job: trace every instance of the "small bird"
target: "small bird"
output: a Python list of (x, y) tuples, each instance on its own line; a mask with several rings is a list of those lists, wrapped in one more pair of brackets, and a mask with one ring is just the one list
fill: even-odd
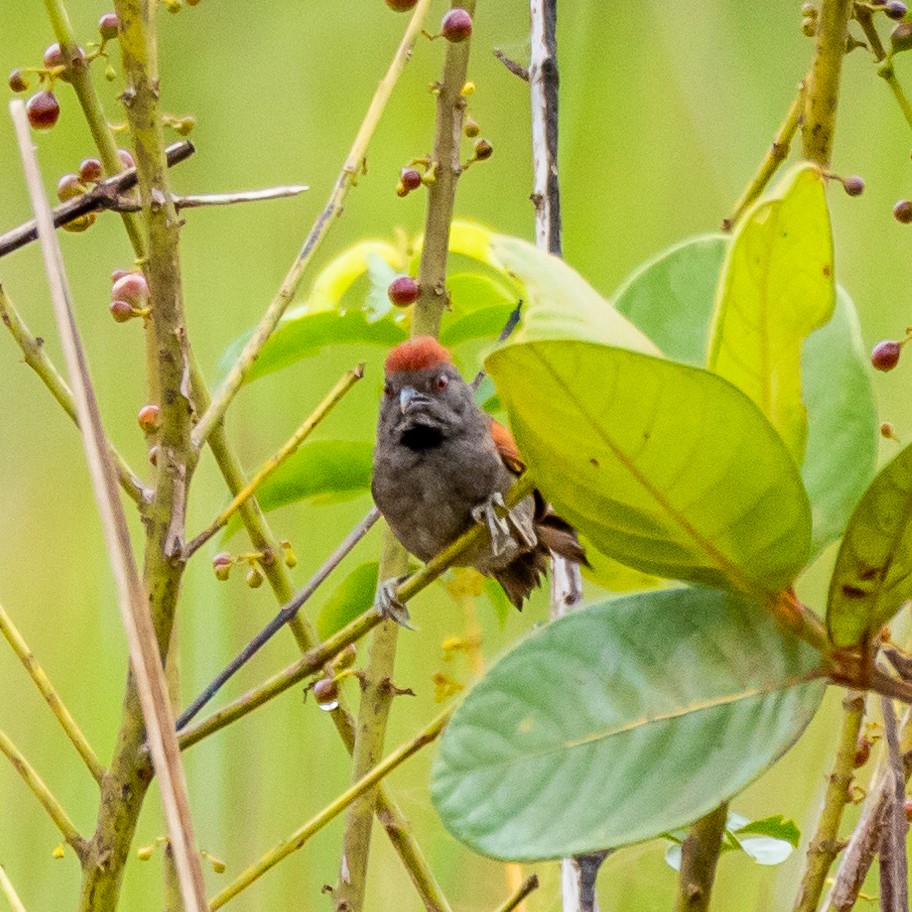
[[(503, 498), (525, 466), (511, 432), (476, 406), (471, 389), (454, 366), (449, 351), (434, 338), (423, 335), (399, 344), (386, 359), (386, 376), (373, 461), (372, 492), (376, 504), (400, 543), (420, 560), (427, 561), (478, 522), (487, 526), (491, 538), (461, 557), (457, 564), (473, 567), (498, 581), (517, 610), (547, 572), (549, 551), (580, 565), (589, 563), (572, 527), (552, 511), (537, 490), (508, 511)], [(388, 604), (393, 588), (387, 587), (385, 608), (392, 617), (401, 621), (403, 606)]]

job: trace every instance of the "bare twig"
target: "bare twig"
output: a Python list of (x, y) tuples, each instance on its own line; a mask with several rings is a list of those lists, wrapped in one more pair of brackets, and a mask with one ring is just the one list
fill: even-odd
[(510, 73), (524, 81), (528, 82), (530, 78), (529, 69), (510, 57), (501, 48), (494, 48), (493, 53), (494, 57), (499, 60)]
[[(125, 208), (124, 193), (136, 186), (138, 181), (136, 169), (131, 167), (100, 183), (83, 195), (60, 205), (52, 210), (53, 227), (59, 227), (75, 220), (91, 212), (107, 209), (125, 212), (139, 211), (141, 205), (131, 201), (129, 209)], [(31, 220), (0, 236), (0, 257), (20, 248), (38, 239), (36, 221)], [(181, 162), (193, 154), (195, 148), (189, 140), (171, 145), (166, 151), (169, 167)]]
[[(179, 739), (181, 749), (186, 749), (266, 703), (300, 681), (315, 673), (348, 645), (358, 640), (383, 621), (383, 616), (375, 607), (365, 612), (318, 646), (309, 650), (297, 661), (262, 684), (196, 725), (182, 732)], [(463, 552), (477, 546), (488, 533), (482, 526), (474, 526), (396, 588), (395, 597), (405, 604), (445, 572)], [(516, 481), (505, 499), (507, 506), (513, 506), (533, 491), (532, 483), (527, 474)]]
[(512, 912), (517, 909), (530, 894), (539, 888), (539, 880), (537, 875), (533, 874), (526, 879), (515, 893), (504, 902), (495, 912)]
[(336, 218), (341, 214), (345, 198), (361, 171), (369, 143), (399, 77), (404, 69), (428, 11), (430, 0), (419, 0), (392, 62), (377, 89), (328, 200), (311, 229), (302, 247), (272, 302), (240, 355), (216, 393), (194, 431), (193, 442), (198, 449), (222, 419), (230, 403), (242, 384), (247, 373), (289, 305), (316, 250)]
[(779, 128), (758, 169), (734, 205), (731, 215), (722, 221), (722, 231), (731, 231), (746, 211), (761, 194), (780, 166), (788, 156), (791, 144), (800, 123), (804, 108), (804, 94), (805, 82), (802, 81), (782, 123)]
[(674, 912), (704, 912), (709, 909), (711, 893), (716, 869), (721, 851), (728, 813), (727, 801), (691, 826), (683, 843)]
[(861, 693), (849, 691), (843, 701), (843, 715), (841, 732), (816, 831), (807, 848), (806, 867), (795, 905), (795, 912), (814, 912), (818, 907), (828, 872), (841, 847), (839, 840), (839, 829), (845, 807), (850, 799), (850, 788), (854, 773), (858, 740), (865, 713), (865, 697)]
[[(0, 285), (0, 321), (6, 326), (23, 353), (25, 363), (35, 372), (69, 417), (78, 427), (78, 419), (71, 391), (44, 349), (43, 340), (34, 336)], [(111, 456), (115, 463), (119, 483), (127, 495), (141, 506), (149, 501), (150, 494), (139, 477), (130, 467), (116, 449), (109, 445)]]
[[(241, 203), (265, 201), (296, 196), (310, 189), (302, 185), (293, 185), (265, 189), (256, 191), (244, 191), (233, 193), (198, 195), (182, 195), (172, 194), (171, 199), (176, 210), (205, 207), (231, 205)], [(112, 200), (103, 207), (118, 212), (140, 212), (142, 207), (140, 203), (127, 197), (120, 196)]]
[(347, 371), (283, 446), (274, 455), (270, 457), (206, 530), (194, 538), (184, 549), (184, 559), (189, 558), (193, 553), (227, 524), (229, 520), (238, 510), (256, 491), (260, 484), (274, 472), (280, 465), (294, 453), (313, 431), (341, 400), (344, 396), (364, 375), (364, 364), (359, 364), (356, 368)]
[(889, 808), (881, 830), (879, 847), (880, 871), (880, 912), (909, 912), (908, 887), (908, 871), (906, 849), (906, 835), (908, 827), (905, 811), (905, 772), (900, 746), (895, 713), (892, 701), (885, 697), (881, 701), (887, 756), (885, 781), (887, 785), (886, 793), (890, 795)]
[(168, 826), (188, 912), (205, 912), (205, 896), (201, 867), (195, 851), (185, 783), (173, 725), (157, 639), (134, 558), (123, 508), (116, 491), (116, 477), (109, 456), (98, 408), (74, 318), (61, 257), (30, 136), (24, 104), (18, 98), (10, 104), (38, 230), (56, 318), (72, 387), (86, 454), (117, 589), (120, 606), (153, 760), (159, 779)]
[(436, 718), (415, 737), (395, 750), (375, 766), (319, 813), (295, 832), (287, 839), (272, 849), (211, 900), (209, 907), (214, 912), (235, 897), (283, 859), (299, 849), (317, 832), (351, 804), (355, 800), (373, 787), (397, 767), (439, 736), (449, 720), (453, 709), (447, 709)]
[(854, 16), (866, 36), (870, 50), (874, 59), (879, 65), (876, 72), (888, 85), (908, 125), (912, 128), (912, 105), (897, 78), (893, 67), (892, 54), (886, 51), (882, 43), (873, 20), (872, 9), (865, 4), (856, 2), (854, 6)]
[(5, 609), (0, 604), (0, 631), (25, 668), (27, 672), (95, 780), (100, 783), (105, 773), (104, 769), (82, 731), (62, 701), (56, 690)]
[(0, 865), (0, 890), (10, 905), (11, 912), (27, 912), (6, 872), (2, 865)]
[(220, 689), (273, 635), (290, 621), (330, 574), (372, 527), (380, 517), (380, 512), (373, 507), (360, 523), (355, 527), (287, 606), (283, 607), (279, 612), (245, 647), (207, 687), (180, 716), (177, 721), (177, 731), (183, 730)]

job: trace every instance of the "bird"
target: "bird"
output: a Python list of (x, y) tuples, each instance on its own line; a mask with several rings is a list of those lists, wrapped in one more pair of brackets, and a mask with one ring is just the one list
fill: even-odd
[[(547, 572), (551, 552), (577, 564), (589, 565), (574, 528), (554, 512), (537, 489), (508, 511), (503, 498), (526, 466), (511, 432), (476, 405), (472, 389), (454, 366), (450, 352), (432, 336), (418, 336), (398, 344), (385, 361), (385, 381), (379, 414), (371, 484), (373, 500), (399, 542), (413, 555), (426, 562), (479, 522), (488, 528), (490, 537), (455, 560), (457, 566), (471, 566), (498, 582), (513, 605), (519, 610)], [(381, 606), (389, 617), (408, 624), (404, 606), (394, 602), (394, 585), (381, 586)]]

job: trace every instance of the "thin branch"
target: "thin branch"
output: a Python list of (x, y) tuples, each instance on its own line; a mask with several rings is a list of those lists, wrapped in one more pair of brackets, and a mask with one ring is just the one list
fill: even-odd
[(368, 532), (380, 517), (380, 512), (373, 507), (370, 512), (362, 519), (292, 600), (264, 627), (205, 689), (178, 718), (176, 726), (178, 731), (182, 730), (216, 694), (227, 681), (269, 641), (276, 632), (289, 623), (330, 574)]
[(346, 372), (307, 418), (302, 423), (287, 442), (272, 456), (265, 463), (207, 529), (194, 538), (184, 549), (184, 559), (188, 558), (200, 547), (226, 525), (230, 519), (239, 509), (256, 491), (259, 486), (287, 459), (293, 454), (314, 430), (342, 399), (345, 395), (364, 375), (364, 365), (360, 364), (356, 367)]
[(67, 844), (71, 846), (81, 861), (85, 856), (87, 842), (79, 833), (74, 824), (59, 802), (35, 770), (5, 733), (0, 729), (0, 752), (8, 758), (27, 786), (47, 812), (63, 836)]
[(858, 740), (865, 714), (865, 698), (863, 694), (851, 690), (843, 700), (843, 714), (842, 725), (836, 752), (815, 834), (808, 845), (806, 859), (806, 867), (795, 905), (795, 912), (814, 912), (818, 907), (828, 872), (841, 847), (839, 840), (839, 830), (845, 808), (851, 797), (850, 787), (854, 774)]
[[(23, 354), (25, 363), (36, 373), (54, 398), (78, 427), (78, 418), (71, 390), (44, 349), (43, 340), (34, 336), (0, 285), (0, 320), (7, 328)], [(149, 502), (151, 495), (139, 477), (115, 448), (108, 444), (110, 454), (114, 461), (119, 483), (126, 494), (141, 507)]]
[(400, 44), (386, 73), (377, 89), (328, 200), (315, 222), (280, 288), (242, 352), (217, 391), (194, 431), (193, 442), (198, 449), (223, 418), (228, 407), (244, 381), (246, 375), (292, 300), (312, 257), (337, 217), (341, 214), (346, 197), (361, 171), (368, 146), (396, 83), (411, 55), (412, 48), (420, 32), (431, 0), (419, 0)]
[(438, 737), (448, 722), (452, 712), (451, 708), (444, 711), (415, 737), (392, 752), (308, 822), (298, 829), (287, 839), (272, 849), (211, 900), (209, 907), (213, 911), (222, 907), (282, 860), (302, 847), (312, 836), (349, 806), (352, 802), (371, 789), (401, 764)]
[(780, 166), (788, 156), (791, 144), (800, 124), (805, 102), (805, 80), (799, 84), (798, 90), (779, 128), (758, 169), (734, 205), (731, 215), (722, 221), (722, 231), (731, 231), (746, 211), (762, 193)]
[(881, 701), (885, 738), (887, 749), (886, 777), (887, 791), (891, 796), (888, 812), (881, 830), (879, 849), (880, 893), (880, 905), (882, 912), (909, 912), (908, 885), (908, 868), (906, 850), (906, 835), (908, 827), (905, 810), (905, 770), (899, 742), (896, 717), (892, 701), (885, 697)]
[(854, 0), (820, 0), (815, 55), (807, 80), (807, 87), (802, 128), (804, 156), (824, 168), (829, 167), (835, 128), (842, 66), (848, 32), (848, 23), (854, 9)]
[(728, 805), (726, 801), (716, 809), (696, 822), (690, 827), (683, 843), (674, 912), (705, 912), (709, 909), (712, 888), (723, 841), (728, 814)]
[(88, 741), (65, 705), (19, 631), (1, 604), (0, 606), (0, 631), (25, 668), (27, 672), (95, 780), (100, 783), (104, 775), (105, 771)]
[(533, 874), (524, 881), (517, 891), (495, 910), (495, 912), (512, 912), (517, 909), (530, 894), (539, 888), (540, 884), (537, 875)]
[(116, 489), (116, 477), (110, 460), (96, 400), (75, 322), (60, 251), (35, 156), (23, 101), (16, 99), (10, 105), (36, 220), (57, 323), (71, 382), (93, 487), (118, 592), (118, 598), (154, 764), (159, 779), (166, 818), (188, 912), (205, 912), (205, 896), (201, 867), (195, 851), (183, 770), (178, 752), (158, 642), (147, 605), (147, 598), (135, 562), (125, 516)]
[[(107, 209), (124, 212), (136, 212), (142, 208), (137, 202), (128, 202), (122, 195), (137, 185), (138, 179), (136, 169), (130, 168), (98, 184), (81, 196), (57, 206), (52, 211), (52, 222), (56, 228), (78, 219), (91, 212)], [(30, 220), (0, 236), (0, 258), (36, 240), (38, 236), (35, 220)], [(166, 151), (168, 167), (179, 164), (195, 152), (195, 148), (189, 140), (171, 145)]]
[[(317, 672), (339, 652), (362, 637), (385, 619), (375, 607), (365, 612), (318, 646), (309, 650), (297, 661), (262, 684), (196, 725), (183, 731), (179, 739), (180, 749), (186, 749), (266, 703), (300, 681)], [(463, 552), (479, 545), (488, 533), (482, 526), (476, 525), (428, 562), (425, 566), (402, 582), (395, 590), (395, 597), (405, 604), (443, 574)], [(526, 474), (514, 483), (505, 500), (507, 506), (513, 506), (533, 491), (533, 483)]]
[(494, 48), (493, 53), (494, 57), (501, 62), (508, 71), (523, 81), (528, 82), (530, 78), (529, 69), (508, 56), (501, 48)]
[(893, 94), (908, 125), (912, 128), (912, 106), (895, 74), (892, 59), (892, 52), (886, 51), (875, 26), (871, 9), (865, 4), (855, 2), (854, 16), (866, 36), (870, 50), (875, 61), (880, 65), (877, 69), (877, 75), (884, 79)]
[(596, 894), (596, 881), (601, 866), (610, 853), (606, 850), (600, 852), (585, 854), (563, 859), (561, 865), (561, 879), (562, 907), (565, 912), (600, 912)]
[[(254, 191), (244, 191), (233, 193), (198, 195), (182, 195), (172, 194), (171, 199), (175, 209), (179, 211), (184, 209), (230, 205), (241, 203), (265, 201), (296, 196), (310, 189), (302, 185), (290, 185)], [(102, 206), (116, 212), (137, 212), (143, 210), (140, 203), (127, 197), (119, 196)]]
[(6, 872), (2, 865), (0, 865), (0, 890), (8, 901), (12, 912), (27, 912)]

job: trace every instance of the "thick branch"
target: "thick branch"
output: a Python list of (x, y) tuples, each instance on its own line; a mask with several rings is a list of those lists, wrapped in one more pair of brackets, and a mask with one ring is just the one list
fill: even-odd
[(76, 722), (66, 707), (41, 666), (4, 608), (0, 604), (0, 631), (25, 668), (27, 672), (95, 780), (100, 783), (105, 772), (94, 751)]
[(682, 846), (681, 863), (674, 912), (704, 912), (708, 910), (715, 873), (721, 850), (728, 812), (728, 804), (724, 803), (715, 810), (693, 824), (690, 828)]

